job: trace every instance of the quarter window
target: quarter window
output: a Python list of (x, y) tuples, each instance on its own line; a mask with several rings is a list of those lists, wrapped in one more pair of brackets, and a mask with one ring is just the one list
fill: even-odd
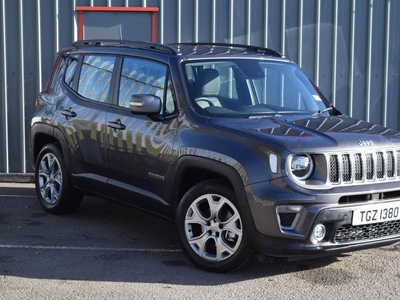
[(173, 86), (171, 78), (169, 77), (166, 94), (165, 109), (164, 113), (167, 114), (173, 113), (176, 110), (175, 103), (173, 95)]
[(78, 65), (78, 57), (76, 56), (71, 56), (68, 58), (67, 65), (67, 66), (64, 79), (65, 82), (68, 86), (73, 87), (73, 81), (77, 65)]
[(101, 102), (107, 102), (111, 79), (114, 66), (115, 62), (115, 57), (107, 56), (88, 55), (84, 57), (84, 58), (80, 74), (78, 88), (78, 93), (82, 96), (89, 99)]

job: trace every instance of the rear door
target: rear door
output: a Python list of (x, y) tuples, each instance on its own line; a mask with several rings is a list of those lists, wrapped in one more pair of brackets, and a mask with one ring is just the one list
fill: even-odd
[(86, 189), (89, 187), (91, 190), (102, 193), (104, 191), (107, 178), (104, 147), (105, 141), (106, 114), (110, 107), (110, 89), (116, 57), (112, 56), (97, 54), (87, 54), (85, 55), (72, 55), (67, 58), (67, 63), (64, 81), (64, 90), (60, 95), (60, 100), (58, 104), (58, 110), (56, 122), (66, 138), (71, 171), (73, 175), (74, 184)]
[[(167, 65), (154, 61), (132, 57), (121, 57), (118, 75), (116, 82), (115, 99), (115, 105), (111, 107), (107, 114), (106, 149), (106, 163), (109, 177), (108, 186), (108, 191), (118, 199), (133, 205), (159, 213), (164, 214), (167, 204), (165, 200), (168, 166), (174, 155), (173, 146), (177, 128), (176, 108), (172, 86)], [(130, 97), (136, 94), (149, 94), (158, 96), (163, 103), (160, 115), (166, 116), (164, 121), (157, 121), (145, 116), (131, 114), (130, 107)]]

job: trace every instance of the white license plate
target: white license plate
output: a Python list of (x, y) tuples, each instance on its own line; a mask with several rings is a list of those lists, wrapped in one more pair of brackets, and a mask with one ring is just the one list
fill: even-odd
[(356, 225), (371, 224), (376, 223), (396, 220), (400, 220), (400, 202), (395, 202), (393, 203), (381, 204), (367, 205), (353, 211), (352, 225)]

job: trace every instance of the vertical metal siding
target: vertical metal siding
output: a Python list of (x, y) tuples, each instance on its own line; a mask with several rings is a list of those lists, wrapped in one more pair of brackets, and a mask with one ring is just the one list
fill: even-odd
[(299, 17), (298, 36), (298, 51), (297, 62), (300, 67), (302, 67), (302, 63), (303, 47), (303, 18), (304, 4), (303, 0), (300, 0), (299, 7)]
[(333, 48), (332, 59), (333, 57), (332, 64), (332, 93), (331, 100), (334, 106), (336, 105), (336, 100), (337, 74), (337, 63), (338, 43), (338, 15), (339, 11), (338, 10), (338, 0), (335, 0), (333, 12), (334, 14), (334, 23), (333, 44)]
[(181, 30), (182, 24), (182, 16), (181, 11), (182, 11), (181, 7), (182, 5), (181, 0), (177, 0), (177, 17), (178, 15), (177, 22), (177, 42), (181, 42), (181, 36), (182, 28)]
[(354, 69), (355, 47), (355, 14), (356, 14), (355, 10), (355, 6), (356, 0), (352, 0), (351, 13), (351, 31), (350, 58), (350, 62), (349, 91), (348, 108), (348, 112), (351, 117), (353, 114), (353, 99), (354, 77)]
[(315, 78), (315, 82), (319, 87), (320, 67), (320, 38), (321, 18), (321, 0), (317, 0), (316, 7), (317, 5), (316, 12), (316, 27), (315, 48), (315, 72), (314, 70)]
[(19, 50), (19, 64), (20, 62), (19, 71), (19, 75), (18, 79), (19, 83), (19, 95), (18, 99), (20, 100), (19, 106), (18, 108), (19, 114), (17, 114), (20, 125), (19, 127), (21, 131), (20, 133), (21, 139), (20, 141), (21, 145), (17, 145), (16, 149), (19, 154), (19, 160), (23, 162), (20, 165), (22, 173), (26, 173), (26, 153), (25, 149), (26, 149), (25, 128), (25, 66), (25, 57), (24, 34), (24, 8), (23, 1), (21, 0), (19, 2)]
[(384, 77), (383, 96), (384, 94), (383, 101), (382, 119), (383, 118), (382, 124), (385, 126), (387, 125), (388, 100), (388, 96), (389, 78), (389, 52), (390, 42), (389, 44), (390, 38), (390, 9), (391, 5), (390, 0), (388, 0), (385, 17), (386, 22), (385, 23), (385, 43), (384, 64)]
[(264, 41), (263, 45), (264, 47), (268, 47), (268, 42), (269, 34), (268, 36), (269, 29), (268, 31), (269, 17), (269, 8), (268, 1), (270, 0), (265, 0), (264, 9), (264, 20), (265, 20), (263, 29), (264, 35)]
[(196, 41), (246, 43), (274, 48), (299, 64), (318, 85), (339, 110), (349, 115), (400, 130), (399, 118), (400, 80), (400, 20), (400, 1), (388, 0), (230, 0), (37, 0), (20, 0), (16, 1), (0, 0), (0, 44), (1, 48), (0, 75), (0, 118), (0, 173), (20, 173), (31, 172), (28, 151), (28, 136), (30, 119), (33, 113), (35, 96), (47, 81), (51, 71), (56, 52), (77, 39), (77, 16), (74, 10), (76, 6), (128, 6), (159, 7), (160, 11), (157, 16), (157, 40), (162, 43)]
[(285, 48), (286, 42), (285, 44), (286, 40), (286, 0), (282, 0), (282, 7), (281, 12), (282, 17), (281, 28), (281, 39), (280, 37), (281, 43), (281, 53), (284, 55), (286, 55), (286, 51), (285, 53), (286, 47)]
[(0, 80), (1, 80), (1, 119), (1, 136), (0, 157), (2, 158), (0, 162), (0, 171), (4, 172), (9, 173), (9, 153), (8, 151), (9, 147), (8, 142), (9, 138), (8, 133), (8, 93), (7, 89), (8, 85), (7, 72), (7, 52), (6, 23), (5, 0), (2, 0), (1, 5), (1, 16), (2, 20), (1, 25), (1, 39), (2, 59), (0, 63), (2, 64)]
[(368, 122), (369, 120), (370, 115), (371, 93), (371, 75), (372, 61), (371, 63), (372, 57), (372, 42), (373, 10), (373, 0), (370, 0), (370, 5), (368, 15), (368, 48), (367, 59), (367, 63), (366, 90), (366, 102), (365, 117), (364, 117)]
[[(41, 30), (41, 26), (40, 22), (41, 18), (41, 0), (37, 0), (36, 7), (36, 21), (35, 19), (36, 25), (37, 41), (42, 41)], [(38, 83), (37, 88), (38, 92), (41, 89), (42, 85), (42, 55), (37, 55), (37, 66), (36, 64), (37, 72), (37, 81)], [(41, 53), (42, 51), (42, 44), (39, 42), (37, 44), (36, 42), (37, 49), (37, 53)]]

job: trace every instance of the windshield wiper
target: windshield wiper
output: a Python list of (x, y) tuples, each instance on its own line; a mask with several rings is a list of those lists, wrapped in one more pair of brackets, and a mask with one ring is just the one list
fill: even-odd
[(292, 111), (286, 110), (288, 111), (277, 111), (268, 113), (264, 113), (259, 115), (253, 115), (249, 116), (249, 119), (270, 118), (268, 117), (282, 117), (280, 116), (291, 114), (291, 115), (300, 114), (309, 114), (312, 112), (308, 111)]
[(280, 116), (279, 114), (273, 113), (269, 113), (271, 114), (256, 115), (252, 115), (247, 118), (251, 119), (257, 119), (268, 118)]

